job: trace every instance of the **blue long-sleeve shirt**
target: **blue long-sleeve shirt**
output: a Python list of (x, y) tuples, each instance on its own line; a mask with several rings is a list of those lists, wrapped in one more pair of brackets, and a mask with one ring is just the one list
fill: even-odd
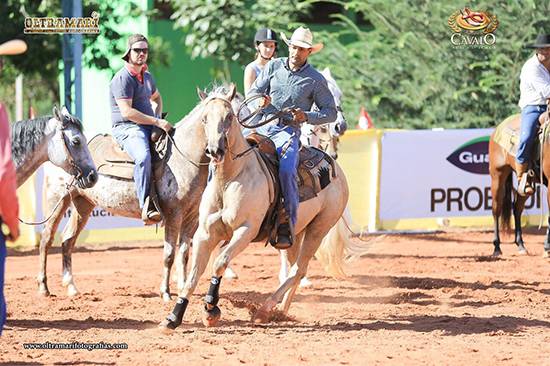
[[(299, 108), (304, 111), (307, 117), (307, 123), (315, 125), (330, 123), (336, 120), (337, 112), (334, 99), (328, 87), (325, 77), (308, 63), (295, 72), (289, 69), (287, 58), (279, 58), (269, 62), (264, 68), (255, 81), (249, 90), (247, 95), (260, 94), (268, 94), (271, 98), (271, 104), (260, 113), (258, 117), (262, 119), (279, 111), (285, 108)], [(312, 105), (315, 103), (319, 109), (318, 111), (311, 111)]]

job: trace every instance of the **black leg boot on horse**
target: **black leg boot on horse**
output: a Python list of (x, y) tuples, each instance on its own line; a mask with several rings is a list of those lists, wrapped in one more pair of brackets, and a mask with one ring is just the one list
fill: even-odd
[(532, 183), (533, 179), (532, 174), (533, 176), (532, 170), (529, 169), (529, 163), (520, 163), (516, 161), (516, 172), (518, 179), (518, 187), (517, 192), (522, 196), (529, 196), (534, 193), (534, 189)]

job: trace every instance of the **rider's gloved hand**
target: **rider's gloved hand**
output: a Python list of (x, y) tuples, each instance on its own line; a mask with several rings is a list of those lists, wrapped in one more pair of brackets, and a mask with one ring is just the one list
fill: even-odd
[(270, 96), (266, 95), (265, 94), (261, 100), (260, 98), (259, 104), (258, 104), (260, 108), (264, 108), (271, 104), (271, 100)]
[(293, 109), (290, 111), (292, 115), (294, 122), (298, 123), (302, 123), (307, 121), (307, 116), (304, 111), (299, 108), (295, 108), (297, 109)]
[(160, 128), (166, 132), (168, 132), (172, 129), (172, 125), (167, 121), (163, 119), (156, 119), (156, 126)]

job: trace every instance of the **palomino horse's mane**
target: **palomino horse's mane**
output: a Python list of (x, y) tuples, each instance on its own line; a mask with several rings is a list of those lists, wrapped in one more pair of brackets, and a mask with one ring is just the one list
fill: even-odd
[[(44, 137), (48, 121), (55, 117), (49, 116), (45, 116), (33, 119), (21, 120), (11, 124), (12, 157), (17, 167), (22, 163), (23, 158), (34, 151), (41, 143)], [(83, 128), (81, 121), (72, 116), (63, 115), (65, 123), (73, 124), (81, 133)]]
[[(185, 126), (189, 120), (196, 117), (196, 115), (203, 107), (208, 101), (215, 98), (219, 98), (226, 99), (226, 96), (230, 89), (230, 85), (225, 84), (221, 85), (213, 85), (210, 91), (206, 91), (207, 97), (195, 106), (190, 113), (177, 123), (175, 126), (177, 128), (181, 126)], [(244, 99), (238, 92), (236, 96), (233, 100), (232, 104), (235, 114), (237, 109)]]

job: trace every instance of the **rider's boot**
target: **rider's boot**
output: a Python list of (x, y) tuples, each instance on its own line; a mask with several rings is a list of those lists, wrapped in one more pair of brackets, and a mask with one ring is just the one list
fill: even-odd
[(160, 208), (158, 202), (155, 188), (153, 182), (152, 182), (149, 196), (146, 197), (144, 205), (142, 209), (142, 220), (144, 221), (145, 225), (149, 225), (156, 224), (162, 221), (162, 216), (160, 212)]
[(522, 196), (529, 196), (534, 193), (534, 189), (531, 184), (531, 180), (529, 176), (528, 171), (529, 163), (520, 163), (516, 161), (516, 172), (518, 179), (518, 193)]
[(295, 240), (294, 227), (289, 221), (279, 224), (277, 239), (277, 242), (273, 245), (276, 249), (283, 250), (290, 248), (293, 244)]

